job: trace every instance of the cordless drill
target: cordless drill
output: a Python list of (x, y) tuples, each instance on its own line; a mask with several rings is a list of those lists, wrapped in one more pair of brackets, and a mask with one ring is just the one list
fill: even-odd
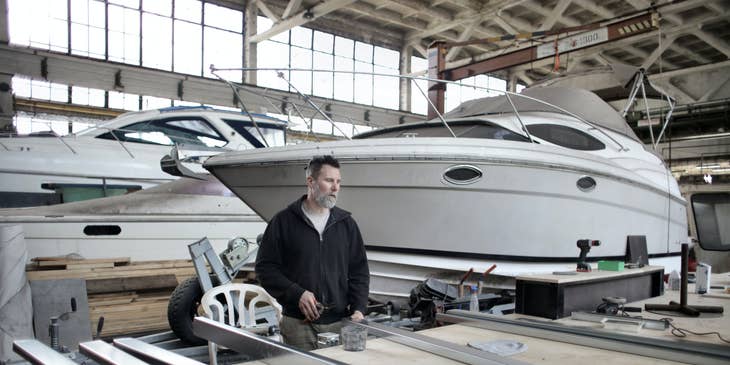
[(580, 248), (580, 255), (578, 259), (577, 267), (576, 271), (581, 272), (591, 272), (591, 267), (586, 261), (587, 254), (590, 250), (591, 246), (600, 246), (600, 240), (581, 239), (577, 241), (577, 247)]

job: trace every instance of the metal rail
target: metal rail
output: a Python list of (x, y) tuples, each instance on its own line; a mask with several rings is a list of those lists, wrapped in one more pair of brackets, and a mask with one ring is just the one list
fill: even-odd
[(134, 338), (119, 338), (114, 340), (114, 346), (119, 348), (125, 351), (157, 364), (178, 365), (206, 365), (203, 363), (144, 342)]
[(674, 341), (595, 330), (588, 328), (574, 327), (550, 323), (521, 321), (461, 310), (450, 310), (446, 314), (438, 313), (435, 320), (450, 323), (457, 323), (468, 326), (544, 339), (632, 354), (666, 360), (702, 365), (727, 365), (730, 361), (730, 347), (727, 346), (689, 341)]
[(348, 321), (348, 325), (356, 325), (367, 329), (368, 333), (410, 347), (431, 353), (441, 357), (467, 364), (519, 365), (528, 364), (522, 361), (506, 358), (487, 352), (471, 348), (435, 338), (376, 323), (369, 323)]
[(31, 363), (37, 365), (76, 365), (76, 363), (65, 356), (57, 352), (41, 342), (34, 339), (13, 340), (13, 350), (18, 354)]
[(148, 363), (140, 360), (132, 355), (114, 347), (110, 344), (100, 340), (96, 340), (79, 344), (79, 351), (85, 355), (101, 364), (112, 365), (147, 365)]
[(290, 346), (249, 332), (241, 329), (226, 325), (204, 317), (198, 316), (193, 320), (193, 330), (195, 335), (251, 357), (251, 360), (265, 359), (268, 365), (286, 365), (290, 364), (317, 365), (340, 365), (345, 363), (317, 354), (303, 351)]

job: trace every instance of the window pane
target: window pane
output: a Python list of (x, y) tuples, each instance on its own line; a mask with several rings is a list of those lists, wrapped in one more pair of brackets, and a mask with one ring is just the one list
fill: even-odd
[[(269, 41), (259, 42), (257, 47), (258, 55), (258, 61), (259, 67), (266, 68), (289, 68), (289, 61), (288, 46), (281, 43)], [(283, 90), (288, 90), (288, 84), (278, 77), (275, 71), (269, 71), (263, 70), (257, 72), (257, 85), (264, 87), (268, 87)], [(284, 73), (288, 78), (289, 72), (285, 71)]]
[[(334, 98), (340, 100), (353, 102), (353, 74), (349, 73), (335, 73), (334, 78)], [(353, 63), (354, 61), (350, 58), (336, 57), (335, 58), (335, 70), (346, 71), (353, 71), (354, 67)]]
[(335, 39), (335, 55), (349, 58), (353, 58), (353, 52), (354, 42), (353, 40), (337, 36)]
[(104, 58), (105, 46), (105, 19), (105, 14), (104, 3), (91, 0), (71, 0), (71, 19), (72, 23), (71, 30), (71, 41), (72, 53), (87, 56), (98, 58)]
[(139, 10), (126, 9), (118, 6), (109, 5), (109, 60), (139, 65)]
[(174, 68), (174, 72), (185, 73), (200, 76), (202, 75), (202, 30), (201, 25), (194, 24), (183, 21), (175, 20)]
[(142, 36), (142, 65), (148, 67), (156, 68), (171, 71), (172, 47), (172, 29), (171, 19), (147, 13), (143, 13)]
[(142, 101), (142, 109), (145, 110), (161, 108), (170, 107), (172, 104), (170, 99), (150, 96), (143, 96)]
[(333, 48), (334, 36), (331, 34), (318, 31), (314, 31), (314, 40), (313, 44), (315, 50), (327, 53), (333, 53)]
[(31, 79), (25, 78), (18, 76), (12, 76), (12, 90), (15, 96), (22, 97), (31, 97)]
[[(313, 76), (313, 95), (329, 98), (333, 98), (333, 73), (329, 72), (315, 72)], [(318, 52), (314, 52), (314, 56), (313, 69), (333, 69), (333, 55)]]
[(205, 3), (205, 25), (208, 25), (236, 32), (242, 32), (243, 27), (242, 22), (242, 13), (239, 11), (220, 6), (214, 5), (209, 3)]
[(375, 64), (395, 69), (399, 69), (399, 59), (400, 55), (399, 52), (387, 49), (380, 47), (374, 47), (374, 62)]
[(135, 111), (139, 110), (139, 97), (138, 95), (122, 93), (113, 91), (108, 91), (109, 99), (109, 108), (120, 109)]
[[(377, 90), (374, 95), (373, 105), (386, 108), (397, 109), (399, 108), (399, 77), (379, 76), (374, 76), (374, 89)], [(390, 68), (375, 66), (374, 72), (378, 74), (383, 74), (398, 75), (397, 71)]]
[(109, 0), (107, 1), (111, 4), (117, 4), (125, 6), (136, 9), (140, 8), (139, 7), (139, 0)]
[[(204, 75), (210, 77), (214, 77), (210, 71), (209, 66), (212, 64), (219, 68), (242, 68), (242, 44), (243, 41), (241, 33), (234, 33), (205, 27), (204, 32), (204, 40), (205, 44), (204, 55)], [(219, 72), (218, 74), (230, 81), (238, 82), (242, 81), (242, 71), (228, 71), (226, 72)]]
[[(299, 69), (304, 69), (311, 70), (312, 66), (312, 50), (295, 47), (291, 47), (291, 60), (292, 68)], [(290, 80), (295, 87), (303, 94), (311, 94), (311, 83), (312, 75), (311, 71), (292, 71)]]
[(175, 0), (175, 18), (182, 19), (197, 23), (201, 23), (202, 5), (200, 1), (196, 0)]
[(355, 59), (359, 61), (367, 62), (368, 63), (372, 63), (373, 55), (373, 46), (371, 45), (359, 42), (355, 42)]
[[(373, 84), (373, 76), (365, 74), (355, 74), (354, 102), (368, 105), (372, 104)], [(355, 61), (355, 71), (361, 72), (372, 73), (373, 71), (372, 64)]]
[(144, 11), (154, 13), (168, 17), (172, 16), (172, 4), (171, 0), (155, 0), (153, 1), (143, 1), (142, 3), (143, 7), (142, 7)]
[(306, 48), (312, 48), (312, 30), (307, 28), (301, 27), (296, 27), (291, 30), (291, 44), (295, 46)]

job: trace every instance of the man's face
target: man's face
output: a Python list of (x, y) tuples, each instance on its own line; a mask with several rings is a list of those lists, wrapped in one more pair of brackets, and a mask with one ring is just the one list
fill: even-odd
[(328, 165), (323, 165), (317, 178), (308, 177), (307, 180), (312, 196), (317, 203), (321, 207), (330, 209), (335, 206), (340, 186), (341, 178), (339, 169)]

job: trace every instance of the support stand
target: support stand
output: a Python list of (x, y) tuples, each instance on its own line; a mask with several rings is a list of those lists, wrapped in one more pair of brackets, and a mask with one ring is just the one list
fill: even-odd
[(719, 306), (691, 306), (687, 304), (688, 252), (688, 244), (684, 243), (681, 247), (681, 276), (680, 299), (680, 303), (670, 301), (668, 305), (656, 304), (645, 304), (645, 310), (650, 311), (669, 311), (682, 313), (688, 316), (697, 317), (702, 313), (723, 313), (724, 308)]

